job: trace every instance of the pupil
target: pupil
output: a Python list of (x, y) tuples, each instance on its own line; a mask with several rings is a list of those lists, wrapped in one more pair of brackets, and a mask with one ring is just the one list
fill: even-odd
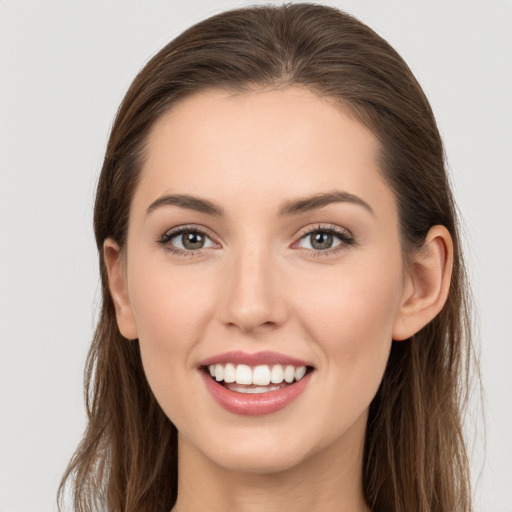
[(203, 247), (204, 243), (204, 238), (201, 234), (194, 232), (188, 232), (184, 233), (182, 238), (183, 246), (188, 249), (199, 249)]
[(329, 249), (331, 247), (333, 239), (333, 235), (329, 233), (316, 232), (318, 233), (311, 235), (311, 244), (313, 248), (321, 250)]

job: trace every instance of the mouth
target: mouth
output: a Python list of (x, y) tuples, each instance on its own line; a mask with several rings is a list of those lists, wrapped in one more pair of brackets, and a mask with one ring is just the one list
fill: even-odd
[(308, 387), (315, 370), (313, 366), (304, 361), (287, 356), (271, 352), (262, 352), (255, 354), (249, 354), (241, 352), (231, 352), (209, 358), (200, 365), (199, 370), (207, 389), (214, 400), (219, 405), (230, 413), (246, 416), (255, 416), (268, 414), (276, 412), (297, 401)]
[(290, 386), (304, 378), (305, 376), (313, 371), (313, 367), (307, 365), (275, 364), (271, 365), (263, 364), (252, 366), (245, 364), (238, 364), (231, 362), (223, 364), (219, 363), (206, 366), (202, 366), (202, 370), (213, 380), (218, 384), (229, 390), (237, 393), (254, 394), (258, 394), (274, 392)]

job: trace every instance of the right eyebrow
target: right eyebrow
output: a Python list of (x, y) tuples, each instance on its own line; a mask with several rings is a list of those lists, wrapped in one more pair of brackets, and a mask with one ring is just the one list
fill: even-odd
[(368, 203), (358, 196), (344, 191), (335, 190), (330, 192), (316, 194), (306, 197), (290, 201), (286, 201), (279, 211), (279, 216), (288, 216), (295, 215), (318, 209), (333, 203), (348, 203), (357, 205), (362, 207), (372, 214), (374, 214), (374, 211)]
[(207, 200), (185, 194), (179, 194), (175, 195), (164, 195), (155, 200), (146, 210), (146, 215), (163, 206), (176, 206), (187, 209), (196, 211), (217, 217), (222, 217), (224, 214), (224, 210), (219, 206)]

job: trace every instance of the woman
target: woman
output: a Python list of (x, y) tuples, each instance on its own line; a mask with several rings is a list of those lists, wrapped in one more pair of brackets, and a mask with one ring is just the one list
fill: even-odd
[(442, 144), (428, 101), (405, 63), (390, 46), (366, 26), (334, 8), (297, 3), (278, 7), (257, 7), (225, 12), (193, 26), (159, 52), (138, 75), (123, 101), (112, 130), (98, 187), (94, 217), (103, 287), (102, 312), (86, 367), (89, 427), (62, 481), (73, 477), (75, 510), (92, 510), (96, 504), (111, 511), (294, 510), (345, 511), (470, 511), (469, 469), (460, 429), (469, 347), (467, 293), (453, 201), (445, 173)]

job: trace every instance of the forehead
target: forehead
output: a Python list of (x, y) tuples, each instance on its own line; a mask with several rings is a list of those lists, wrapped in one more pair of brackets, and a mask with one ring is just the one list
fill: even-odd
[(370, 198), (391, 193), (382, 179), (378, 164), (379, 142), (372, 133), (332, 99), (320, 97), (304, 88), (290, 87), (276, 90), (257, 90), (248, 93), (232, 94), (225, 91), (213, 90), (194, 94), (179, 102), (155, 123), (149, 135), (146, 158), (136, 195), (146, 195), (146, 202), (165, 192), (193, 193), (207, 197), (214, 195), (221, 201), (233, 201), (235, 197), (264, 201), (268, 204), (290, 197), (323, 192), (334, 188)]

